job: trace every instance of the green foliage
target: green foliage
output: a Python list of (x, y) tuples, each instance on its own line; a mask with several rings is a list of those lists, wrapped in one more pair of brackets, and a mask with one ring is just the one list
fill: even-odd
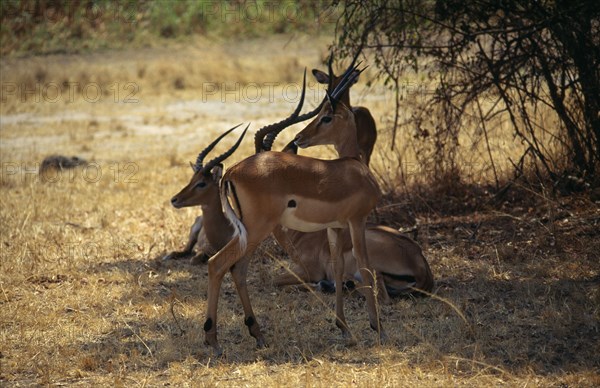
[(100, 48), (119, 48), (134, 45), (153, 45), (165, 40), (184, 40), (196, 35), (229, 39), (252, 37), (299, 31), (313, 33), (332, 30), (334, 23), (326, 3), (307, 1), (285, 1), (275, 2), (262, 0), (254, 1), (179, 1), (159, 0), (155, 1), (59, 0), (50, 2), (38, 0), (8, 0), (0, 2), (1, 42), (1, 54), (40, 54), (56, 52), (72, 52)]
[[(523, 162), (528, 161), (539, 177), (546, 176), (557, 182), (573, 174), (592, 185), (599, 185), (597, 175), (600, 170), (600, 20), (600, 3), (594, 0), (548, 1), (507, 0), (498, 2), (446, 0), (427, 1), (413, 0), (376, 1), (348, 0), (338, 2), (343, 11), (337, 29), (336, 50), (344, 56), (364, 49), (374, 57), (374, 62), (384, 83), (397, 94), (394, 133), (399, 126), (399, 111), (411, 109), (411, 118), (404, 123), (420, 139), (427, 152), (421, 152), (423, 163), (435, 162), (431, 169), (440, 177), (455, 173), (455, 155), (461, 152), (459, 137), (469, 137), (464, 146), (475, 147), (478, 142), (485, 142), (493, 170), (496, 162), (492, 156), (500, 151), (494, 145), (507, 129), (524, 145), (520, 162), (512, 161), (518, 175), (523, 174)], [(430, 91), (420, 102), (413, 98), (411, 108), (398, 97), (404, 75), (417, 72), (428, 75), (428, 83), (422, 85)], [(478, 134), (464, 133), (475, 125), (480, 129)]]

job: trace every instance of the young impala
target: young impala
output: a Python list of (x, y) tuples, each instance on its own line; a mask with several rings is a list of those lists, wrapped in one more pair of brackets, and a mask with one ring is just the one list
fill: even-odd
[[(377, 182), (367, 167), (360, 159), (356, 136), (356, 128), (352, 111), (338, 101), (340, 95), (352, 82), (355, 68), (351, 67), (338, 87), (331, 93), (316, 118), (296, 138), (299, 147), (333, 143), (342, 158), (334, 160), (322, 160), (286, 153), (268, 151), (256, 154), (241, 161), (227, 170), (221, 181), (221, 198), (226, 215), (234, 227), (234, 235), (231, 241), (208, 261), (208, 300), (206, 320), (204, 326), (206, 342), (220, 353), (217, 337), (217, 307), (222, 280), (227, 271), (231, 271), (245, 313), (245, 322), (252, 336), (256, 338), (258, 346), (265, 346), (264, 338), (251, 306), (246, 283), (247, 268), (253, 251), (278, 225), (305, 232), (327, 229), (332, 259), (334, 263), (336, 284), (342, 284), (343, 274), (342, 245), (338, 243), (341, 228), (349, 228), (353, 250), (363, 280), (370, 289), (366, 294), (366, 303), (371, 327), (378, 332), (381, 340), (385, 340), (386, 335), (381, 325), (375, 302), (376, 289), (365, 243), (365, 227), (366, 217), (375, 207), (381, 195)], [(342, 287), (336, 287), (336, 323), (345, 338), (351, 337), (344, 315)], [(307, 133), (313, 133), (318, 126), (319, 130), (315, 136), (307, 137)]]
[[(171, 259), (189, 255), (200, 238), (206, 250), (212, 248), (215, 253), (231, 240), (234, 231), (232, 226), (223, 213), (219, 193), (219, 182), (221, 178), (223, 167), (221, 163), (237, 149), (242, 138), (228, 151), (222, 155), (210, 161), (207, 165), (203, 166), (204, 159), (222, 138), (238, 127), (239, 125), (232, 128), (220, 136), (202, 151), (198, 156), (195, 164), (191, 165), (194, 172), (190, 183), (171, 199), (171, 203), (175, 208), (179, 208), (200, 205), (202, 210), (202, 216), (197, 218), (191, 229), (188, 242), (184, 251), (174, 252), (164, 258)], [(192, 258), (192, 265), (205, 261), (205, 257), (208, 252), (202, 251)]]

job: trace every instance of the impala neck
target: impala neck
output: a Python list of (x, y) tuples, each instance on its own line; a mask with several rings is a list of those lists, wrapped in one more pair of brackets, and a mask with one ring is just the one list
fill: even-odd
[(360, 159), (362, 154), (358, 145), (357, 133), (356, 126), (354, 121), (354, 117), (352, 115), (352, 122), (346, 130), (340, 132), (340, 137), (337, 142), (335, 142), (334, 146), (338, 154), (339, 158), (343, 158), (347, 157)]
[(339, 158), (355, 158), (360, 159), (362, 155), (358, 146), (356, 138), (356, 135), (345, 138), (343, 142), (339, 143), (334, 146), (338, 154)]
[(220, 197), (218, 193), (207, 203), (201, 206), (203, 214), (203, 224), (205, 225), (204, 229), (207, 238), (212, 247), (220, 250), (231, 238), (233, 231), (233, 229), (223, 212)]
[(344, 103), (349, 109), (351, 109), (350, 100), (350, 93), (349, 88), (340, 98), (340, 102)]

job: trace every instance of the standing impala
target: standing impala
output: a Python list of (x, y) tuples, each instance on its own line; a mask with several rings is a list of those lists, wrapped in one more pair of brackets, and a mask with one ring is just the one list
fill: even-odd
[[(304, 147), (321, 144), (333, 144), (342, 158), (334, 160), (322, 160), (286, 153), (268, 151), (256, 154), (238, 163), (227, 170), (221, 181), (221, 197), (226, 215), (234, 227), (234, 235), (231, 241), (208, 261), (208, 301), (206, 319), (204, 326), (206, 342), (220, 353), (217, 337), (217, 307), (222, 280), (227, 271), (231, 273), (243, 306), (246, 324), (252, 336), (256, 338), (258, 346), (264, 346), (265, 341), (251, 306), (246, 283), (247, 268), (253, 251), (278, 225), (305, 232), (327, 229), (332, 259), (334, 263), (336, 284), (342, 284), (343, 274), (342, 246), (339, 242), (341, 228), (349, 227), (353, 249), (362, 278), (369, 288), (366, 294), (366, 303), (371, 327), (379, 333), (380, 340), (386, 340), (386, 335), (381, 325), (375, 301), (376, 288), (371, 267), (368, 260), (365, 238), (365, 224), (368, 214), (374, 209), (381, 194), (375, 179), (365, 164), (361, 162), (356, 137), (356, 128), (352, 111), (338, 101), (340, 95), (355, 78), (351, 73), (357, 69), (351, 66), (338, 87), (331, 94), (316, 118), (297, 137), (297, 146)], [(336, 324), (346, 339), (351, 335), (344, 316), (342, 287), (336, 287)], [(314, 132), (319, 127), (318, 135), (311, 137), (305, 135)]]
[[(404, 295), (415, 290), (432, 291), (433, 285), (433, 277), (426, 259), (423, 255), (420, 247), (414, 241), (395, 230), (384, 226), (368, 226), (366, 233), (368, 254), (379, 284), (379, 296), (381, 301), (388, 302), (390, 296)], [(200, 153), (196, 165), (192, 165), (195, 172), (190, 183), (172, 199), (173, 206), (178, 207), (201, 205), (205, 222), (202, 217), (198, 217), (192, 228), (185, 251), (171, 253), (166, 259), (189, 255), (197, 241), (200, 229), (200, 238), (206, 240), (205, 234), (218, 235), (210, 239), (213, 243), (204, 244), (204, 250), (192, 258), (192, 264), (206, 261), (208, 250), (218, 251), (230, 240), (233, 233), (233, 227), (223, 215), (218, 189), (223, 167), (219, 165), (211, 166), (205, 172), (198, 174), (203, 159), (215, 144), (215, 142)], [(275, 285), (282, 286), (312, 283), (326, 292), (335, 288), (331, 283), (334, 279), (326, 230), (307, 233), (277, 227), (274, 231), (274, 236), (294, 262), (290, 270), (275, 279)], [(278, 132), (317, 113), (316, 111), (300, 116), (298, 108), (289, 118), (275, 125), (279, 127), (278, 131), (269, 133), (269, 139), (265, 139), (265, 132), (272, 130), (272, 125), (260, 130), (255, 139), (257, 152), (269, 151)], [(361, 282), (360, 274), (351, 251), (352, 246), (349, 231), (344, 229), (342, 239), (344, 266), (344, 279)], [(362, 153), (368, 161), (372, 151), (372, 143), (363, 143)], [(357, 127), (358, 134), (363, 130)], [(202, 187), (197, 187), (201, 181)], [(338, 84), (341, 77), (337, 77)]]
[[(357, 140), (360, 151), (370, 150), (363, 155), (366, 165), (369, 165), (371, 154), (377, 138), (377, 133), (375, 120), (368, 109), (364, 107), (352, 107), (350, 104), (350, 88), (340, 95), (339, 101), (352, 110), (357, 130)], [(311, 71), (318, 83), (329, 85), (329, 90), (336, 87), (342, 80), (342, 76), (337, 76), (333, 73), (331, 64), (332, 64), (333, 55), (331, 55), (328, 64), (328, 74), (315, 68)], [(358, 82), (358, 75), (357, 73), (354, 82)]]
[[(395, 230), (384, 226), (369, 226), (366, 231), (367, 249), (371, 263), (380, 283), (379, 297), (384, 303), (389, 296), (395, 296), (408, 293), (415, 289), (430, 292), (433, 287), (433, 276), (419, 246), (414, 241)], [(190, 183), (171, 199), (172, 205), (177, 208), (200, 205), (204, 216), (198, 218), (192, 229), (187, 247), (191, 250), (196, 243), (200, 227), (210, 249), (218, 251), (231, 239), (234, 231), (232, 226), (223, 214), (221, 200), (219, 194), (219, 183), (222, 173), (222, 163), (233, 151), (229, 151), (205, 166), (203, 161), (207, 154), (223, 136), (222, 135), (199, 154), (196, 164), (192, 165), (194, 172)], [(312, 283), (325, 290), (333, 288), (330, 284), (334, 279), (326, 231), (307, 233), (277, 227), (273, 233), (278, 242), (294, 261), (291, 272), (282, 274), (275, 279), (275, 285), (283, 286)], [(344, 279), (361, 280), (359, 271), (351, 251), (352, 246), (349, 232), (344, 230), (342, 238), (344, 265)], [(207, 252), (201, 252), (193, 258), (191, 262), (203, 260)], [(178, 252), (174, 252), (169, 256), (173, 258)], [(190, 253), (181, 251), (182, 256)], [(260, 136), (256, 141), (263, 142)]]
[[(191, 227), (187, 243), (182, 251), (174, 251), (164, 257), (165, 260), (181, 258), (192, 255), (194, 247), (198, 244), (201, 250), (190, 259), (192, 264), (205, 263), (210, 256), (222, 248), (225, 244), (213, 245), (207, 240), (204, 216), (198, 216)], [(365, 162), (368, 166), (377, 136), (375, 120), (368, 109), (364, 107), (352, 107), (356, 123), (358, 145)], [(333, 53), (328, 60), (328, 73), (313, 68), (312, 72), (317, 82), (328, 85), (328, 93), (340, 84), (343, 76), (336, 76), (332, 71)], [(263, 144), (270, 150), (276, 134), (272, 133), (264, 140), (257, 144), (256, 153), (264, 151)], [(230, 236), (233, 231), (230, 224), (219, 221), (213, 226), (218, 228), (223, 236)], [(222, 169), (212, 174), (207, 175), (207, 184), (216, 187), (221, 177)], [(312, 112), (295, 118), (292, 123), (297, 123), (313, 117), (321, 109), (322, 104)], [(350, 86), (339, 96), (339, 101), (351, 108), (349, 95)], [(203, 204), (203, 212), (211, 204), (204, 204), (202, 198), (198, 197), (195, 204), (199, 205)], [(306, 282), (314, 280), (317, 275), (300, 278)], [(424, 284), (417, 280), (415, 287), (425, 289)], [(289, 150), (296, 148), (292, 141), (285, 149)], [(356, 72), (353, 83), (357, 82), (359, 74)], [(280, 284), (292, 284), (290, 279)], [(319, 238), (326, 239), (324, 231)], [(302, 271), (295, 271), (299, 276)], [(357, 59), (358, 54), (354, 57), (353, 62)], [(299, 112), (293, 112), (296, 117)], [(204, 192), (213, 192), (208, 189)]]
[[(395, 230), (384, 226), (371, 226), (366, 230), (367, 248), (373, 269), (376, 270), (380, 299), (385, 302), (389, 302), (389, 296), (395, 296), (417, 290), (432, 291), (434, 283), (432, 273), (420, 247), (414, 241)], [(326, 230), (307, 233), (278, 226), (273, 233), (279, 244), (294, 260), (293, 267), (274, 282), (281, 286), (317, 282), (319, 287), (331, 289), (330, 281), (334, 278), (330, 262), (330, 253), (328, 248)], [(352, 108), (357, 127), (358, 145), (363, 159), (368, 166), (376, 138), (375, 123), (367, 108)], [(350, 234), (345, 229), (340, 237), (343, 248), (344, 266), (344, 277), (361, 282), (361, 277), (352, 254)], [(287, 126), (281, 125), (278, 129), (269, 133), (263, 142), (260, 131), (254, 139), (257, 152), (270, 151), (275, 138)], [(321, 83), (329, 83), (328, 91), (342, 81), (343, 77), (334, 76), (331, 65), (332, 56), (328, 63), (329, 75), (313, 68), (313, 73)], [(297, 152), (300, 135), (284, 148), (284, 152)], [(339, 103), (349, 102), (349, 93), (347, 88), (340, 96)], [(304, 132), (307, 137), (317, 137), (317, 133), (307, 128)], [(289, 126), (301, 120), (288, 120)], [(355, 115), (361, 111), (362, 121)], [(354, 71), (353, 77), (358, 77), (359, 73)]]

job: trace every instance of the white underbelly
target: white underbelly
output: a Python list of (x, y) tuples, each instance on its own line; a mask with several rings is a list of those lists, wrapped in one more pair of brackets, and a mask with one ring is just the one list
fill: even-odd
[(294, 209), (286, 209), (281, 217), (280, 224), (285, 227), (294, 230), (302, 232), (313, 232), (329, 228), (346, 228), (347, 224), (335, 221), (336, 222), (324, 223), (318, 223), (306, 221), (296, 217), (294, 213)]

